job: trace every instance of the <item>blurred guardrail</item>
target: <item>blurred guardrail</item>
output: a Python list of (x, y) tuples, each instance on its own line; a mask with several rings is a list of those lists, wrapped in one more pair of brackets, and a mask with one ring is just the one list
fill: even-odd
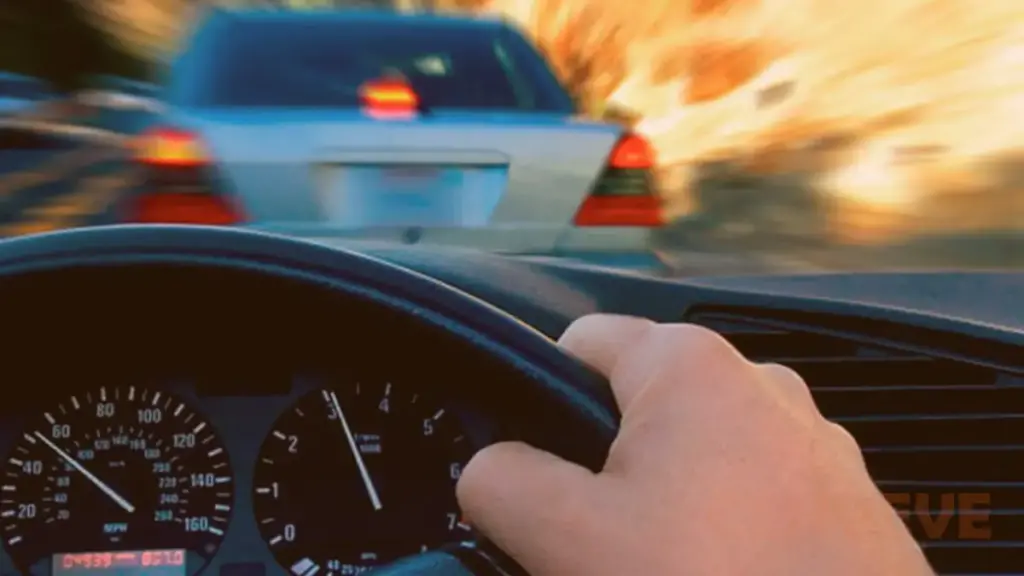
[(29, 149), (58, 147), (70, 141), (86, 141), (114, 145), (123, 145), (126, 138), (125, 134), (99, 126), (82, 124), (83, 108), (73, 101), (64, 99), (47, 102), (27, 112), (0, 117), (0, 149)]
[[(125, 135), (99, 128), (69, 124), (59, 122), (17, 118), (0, 119), (0, 132), (22, 132), (41, 136), (68, 137), (99, 141), (112, 144), (122, 144), (126, 139)], [(0, 136), (0, 144), (5, 140)]]
[(164, 112), (164, 105), (156, 97), (106, 89), (88, 89), (75, 94), (73, 98), (87, 113), (83, 124), (123, 134), (139, 134), (154, 122)]

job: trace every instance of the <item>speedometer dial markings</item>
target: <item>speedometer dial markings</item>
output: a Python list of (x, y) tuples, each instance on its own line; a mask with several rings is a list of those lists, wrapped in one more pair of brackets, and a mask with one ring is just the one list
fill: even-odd
[(301, 398), (295, 407), (282, 415), (264, 441), (254, 475), (253, 499), (260, 532), (280, 565), (296, 576), (316, 574), (328, 576), (357, 573), (401, 557), (469, 538), (469, 529), (460, 523), (454, 488), (462, 467), (471, 454), (471, 445), (455, 440), (463, 435), (458, 417), (428, 396), (389, 382), (363, 382), (345, 387), (317, 390)]
[(103, 386), (69, 397), (41, 415), (26, 428), (3, 469), (12, 493), (0, 501), (0, 516), (7, 520), (0, 528), (9, 552), (20, 569), (26, 573), (38, 562), (48, 559), (55, 553), (157, 549), (182, 549), (188, 551), (186, 564), (190, 575), (201, 569), (218, 548), (230, 518), (233, 493), (228, 459), (214, 432), (204, 425), (197, 434), (197, 422), (206, 423), (172, 393), (138, 387)]

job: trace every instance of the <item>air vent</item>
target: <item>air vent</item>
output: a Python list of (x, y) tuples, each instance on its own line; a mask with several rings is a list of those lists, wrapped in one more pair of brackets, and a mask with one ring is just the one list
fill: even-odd
[[(1024, 366), (993, 363), (991, 352), (1003, 344), (972, 343), (977, 356), (927, 347), (940, 341), (939, 336), (893, 343), (894, 331), (837, 317), (731, 308), (693, 309), (685, 320), (719, 331), (752, 361), (781, 363), (795, 369), (807, 381), (824, 416), (845, 426), (860, 442), (871, 475), (901, 513), (939, 575), (1024, 574)], [(1009, 357), (1004, 348), (998, 356), (1024, 361), (1024, 351)], [(859, 330), (849, 329), (854, 322)]]

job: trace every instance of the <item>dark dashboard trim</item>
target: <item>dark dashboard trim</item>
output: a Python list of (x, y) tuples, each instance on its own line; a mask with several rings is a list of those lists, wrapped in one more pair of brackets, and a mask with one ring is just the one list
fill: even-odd
[[(685, 279), (671, 280), (643, 277), (632, 274), (590, 270), (545, 264), (549, 271), (568, 284), (592, 288), (586, 294), (607, 291), (630, 296), (630, 303), (618, 298), (598, 306), (601, 311), (644, 315), (661, 322), (680, 322), (692, 308), (700, 306), (721, 306), (827, 315), (878, 322), (946, 334), (961, 334), (969, 337), (1005, 343), (1012, 346), (1024, 346), (1024, 327), (1020, 328), (972, 319), (951, 311), (951, 315), (942, 315), (931, 310), (913, 308), (906, 306), (799, 292), (785, 292), (779, 287), (760, 289), (759, 284), (770, 279), (781, 283), (787, 280), (799, 280), (818, 286), (828, 286), (831, 282), (847, 278), (847, 274), (829, 274), (792, 277), (748, 277)], [(887, 275), (894, 278), (918, 277), (923, 283), (934, 277), (926, 273), (894, 274)], [(1003, 276), (1013, 279), (1024, 279), (1024, 274), (989, 274), (995, 283)]]
[(689, 306), (722, 304), (811, 311), (890, 320), (946, 332), (958, 332), (1024, 346), (1024, 305), (1016, 294), (1024, 294), (1024, 273), (1009, 271), (919, 271), (711, 277), (698, 276), (675, 279), (658, 278), (567, 262), (539, 261), (459, 249), (396, 246), (365, 242), (338, 243), (329, 244), (357, 249), (427, 274), (494, 304), (534, 324), (552, 337), (557, 337), (573, 319), (585, 314), (599, 312), (640, 315), (662, 322), (679, 322)]
[[(842, 300), (750, 292), (715, 288), (704, 288), (702, 295), (689, 304), (680, 316), (679, 320), (698, 311), (720, 310), (753, 318), (798, 324), (886, 339), (894, 342), (928, 344), (929, 348), (945, 350), (965, 359), (984, 359), (1002, 367), (1017, 366), (1014, 370), (1023, 370), (1020, 347), (1024, 344), (1024, 333), (988, 324), (957, 318), (944, 317), (915, 310), (850, 302)], [(980, 346), (979, 339), (989, 342), (988, 348)]]
[(987, 339), (985, 347), (980, 347), (977, 337), (959, 332), (912, 325), (895, 320), (870, 318), (860, 315), (839, 314), (834, 311), (822, 312), (784, 308), (752, 307), (747, 305), (714, 304), (710, 305), (694, 305), (686, 311), (686, 318), (707, 314), (722, 314), (785, 330), (803, 331), (855, 341), (930, 355), (938, 355), (954, 360), (1018, 374), (1024, 375), (1024, 358), (1016, 345), (999, 340)]

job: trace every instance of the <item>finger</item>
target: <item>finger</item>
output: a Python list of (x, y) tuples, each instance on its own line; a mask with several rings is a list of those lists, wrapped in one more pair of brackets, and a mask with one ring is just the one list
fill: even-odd
[(768, 380), (770, 386), (800, 410), (812, 414), (818, 414), (818, 409), (808, 386), (799, 374), (787, 366), (774, 363), (758, 364), (757, 367)]
[(827, 424), (830, 431), (834, 436), (835, 442), (839, 445), (841, 449), (854, 456), (857, 461), (862, 465), (866, 465), (863, 456), (863, 452), (856, 438), (844, 427), (840, 424), (828, 421)]
[(736, 386), (722, 386), (723, 382), (733, 383), (750, 381), (750, 375), (755, 374), (753, 367), (733, 346), (720, 335), (702, 326), (682, 323), (668, 324), (653, 324), (620, 351), (611, 381), (617, 395), (628, 396), (626, 400), (619, 399), (624, 414), (627, 406), (633, 406), (641, 395), (648, 396), (656, 403), (671, 405), (674, 410), (685, 407), (699, 410), (700, 403), (687, 402), (683, 404), (668, 401), (680, 395), (695, 400), (694, 395), (724, 398), (734, 396)]
[[(656, 324), (648, 319), (628, 316), (597, 314), (580, 317), (570, 325), (559, 340), (560, 346), (610, 379), (616, 368), (634, 347)], [(620, 410), (624, 411), (638, 392), (637, 388), (643, 384), (643, 379), (619, 379), (611, 381), (614, 394)]]
[(599, 500), (596, 496), (596, 478), (589, 470), (522, 443), (507, 442), (489, 446), (476, 454), (465, 468), (457, 486), (457, 495), (461, 509), (469, 523), (520, 563), (528, 573), (560, 573), (567, 558), (565, 547), (551, 546), (551, 542), (578, 542), (583, 532), (598, 524), (594, 517)]

